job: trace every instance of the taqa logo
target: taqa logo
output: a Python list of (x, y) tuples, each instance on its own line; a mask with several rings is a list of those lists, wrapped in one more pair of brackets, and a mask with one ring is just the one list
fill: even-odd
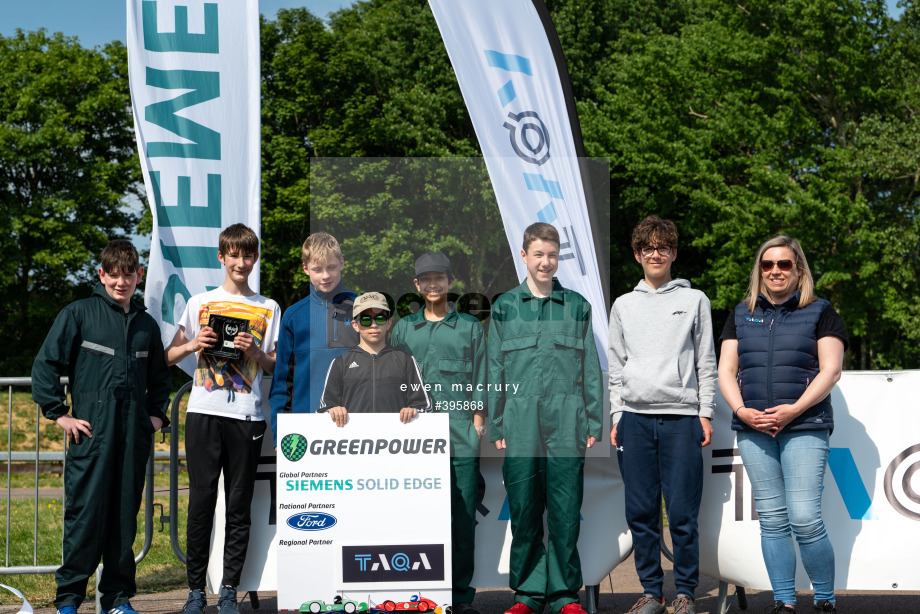
[(415, 544), (411, 545), (342, 546), (342, 555), (343, 583), (369, 583), (399, 581), (441, 581), (445, 578), (444, 544)]
[(920, 521), (920, 494), (913, 485), (917, 483), (911, 479), (920, 469), (920, 443), (907, 448), (892, 460), (886, 471), (883, 485), (886, 497), (893, 508), (904, 516), (912, 520)]
[(318, 531), (328, 529), (336, 525), (337, 519), (330, 514), (314, 512), (309, 513), (301, 513), (290, 516), (286, 521), (288, 526), (294, 529), (304, 531)]
[[(861, 476), (852, 452), (849, 448), (839, 448), (831, 447), (828, 454), (827, 464), (851, 520), (874, 520), (879, 517), (873, 508), (873, 500)], [(883, 485), (886, 498), (893, 509), (909, 519), (920, 522), (920, 494), (912, 481), (913, 476), (920, 471), (920, 444), (915, 444), (905, 449), (890, 462), (885, 473)], [(744, 470), (738, 450), (734, 449), (715, 449), (711, 451), (713, 460), (720, 458), (733, 459), (732, 464), (713, 464), (711, 470), (713, 474), (726, 473), (734, 474), (735, 521), (745, 520), (744, 485)], [(753, 496), (750, 502), (750, 520), (758, 519)]]

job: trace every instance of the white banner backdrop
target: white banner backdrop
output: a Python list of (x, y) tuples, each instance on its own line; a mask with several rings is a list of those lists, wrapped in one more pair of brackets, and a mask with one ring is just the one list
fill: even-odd
[[(835, 588), (857, 590), (920, 590), (916, 553), (920, 550), (920, 413), (917, 406), (917, 391), (920, 387), (920, 371), (883, 372), (848, 372), (844, 374), (832, 393), (835, 428), (830, 440), (831, 445), (822, 504), (825, 522), (836, 556)], [(700, 515), (701, 571), (736, 585), (760, 589), (771, 588), (762, 557), (759, 533), (749, 481), (737, 451), (735, 432), (729, 430), (731, 410), (719, 396), (712, 445), (704, 450), (704, 492)], [(810, 584), (798, 558), (796, 588), (807, 591)]]
[(525, 227), (539, 221), (553, 224), (561, 236), (558, 277), (564, 286), (577, 291), (590, 301), (594, 313), (593, 326), (602, 367), (606, 371), (606, 309), (582, 177), (560, 70), (536, 4), (543, 0), (429, 0), (473, 123), (497, 199), (519, 279), (526, 277), (526, 269), (519, 256)]
[[(130, 89), (137, 142), (147, 195), (154, 223), (145, 293), (146, 306), (160, 323), (164, 345), (171, 341), (177, 329), (175, 325), (189, 297), (221, 284), (225, 275), (217, 259), (218, 235), (224, 227), (241, 222), (260, 233), (260, 61), (258, 0), (242, 0), (231, 4), (190, 0), (127, 0), (127, 39)], [(252, 289), (259, 290), (259, 267), (249, 276)], [(181, 364), (187, 372), (194, 368), (194, 355)]]
[[(920, 389), (920, 371), (858, 372), (846, 372), (832, 393), (836, 427), (833, 434), (823, 502), (826, 525), (836, 553), (836, 588), (852, 590), (920, 590), (915, 554), (920, 548), (920, 414), (917, 410), (916, 390)], [(761, 554), (758, 522), (754, 520), (750, 486), (736, 451), (735, 433), (729, 429), (731, 412), (718, 395), (713, 444), (704, 450), (704, 491), (700, 516), (701, 572), (735, 585), (768, 590), (769, 584)], [(630, 553), (632, 544), (624, 517), (623, 485), (606, 436), (589, 453), (586, 464), (584, 518), (579, 545), (585, 584), (597, 584)], [(483, 446), (482, 470), (487, 485), (476, 528), (476, 569), (473, 585), (482, 588), (507, 586), (510, 526), (501, 474), (501, 456), (492, 446)], [(240, 590), (277, 590), (276, 570), (275, 461), (271, 433), (266, 433), (252, 509), (253, 528)], [(210, 591), (220, 584), (223, 541), (223, 494), (218, 502), (208, 578)], [(807, 590), (809, 583), (799, 564), (798, 589)], [(266, 395), (271, 379), (264, 382)], [(609, 417), (603, 430), (609, 433)]]

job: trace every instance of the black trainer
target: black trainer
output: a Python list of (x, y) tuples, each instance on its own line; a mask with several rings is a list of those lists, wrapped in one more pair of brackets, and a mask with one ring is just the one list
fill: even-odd
[(815, 603), (814, 608), (814, 613), (832, 613), (836, 614), (837, 610), (836, 609), (835, 604), (827, 600), (822, 600)]

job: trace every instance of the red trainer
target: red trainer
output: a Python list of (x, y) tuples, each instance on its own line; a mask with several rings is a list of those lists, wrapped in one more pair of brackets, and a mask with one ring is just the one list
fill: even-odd
[(531, 614), (535, 611), (525, 604), (521, 602), (515, 602), (513, 606), (507, 610), (506, 610), (504, 614)]
[(560, 609), (561, 614), (587, 614), (586, 612), (578, 602), (573, 602), (565, 605)]

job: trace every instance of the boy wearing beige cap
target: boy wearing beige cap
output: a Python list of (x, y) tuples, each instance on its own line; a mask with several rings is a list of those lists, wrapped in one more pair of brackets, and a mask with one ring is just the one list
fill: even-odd
[(352, 325), (359, 334), (360, 340), (357, 346), (333, 360), (328, 370), (318, 412), (328, 412), (338, 426), (346, 425), (348, 413), (399, 413), (401, 422), (407, 423), (419, 413), (431, 411), (431, 401), (426, 391), (415, 359), (386, 343), (386, 334), (390, 325), (391, 310), (384, 296), (377, 292), (368, 292), (355, 299), (352, 316)]

